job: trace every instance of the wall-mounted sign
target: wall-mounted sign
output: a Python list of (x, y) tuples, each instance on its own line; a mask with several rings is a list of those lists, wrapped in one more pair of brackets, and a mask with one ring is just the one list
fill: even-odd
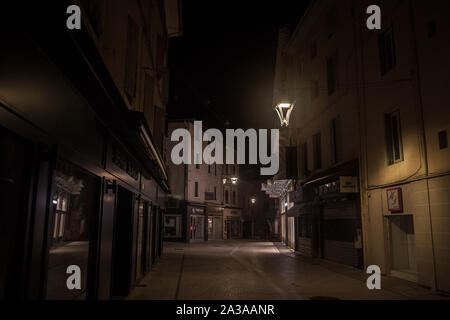
[(388, 210), (392, 213), (399, 213), (403, 212), (403, 208), (402, 189), (400, 188), (393, 188), (387, 190), (387, 194)]
[(341, 176), (340, 179), (340, 192), (343, 193), (357, 193), (359, 192), (358, 181), (358, 177), (354, 176)]

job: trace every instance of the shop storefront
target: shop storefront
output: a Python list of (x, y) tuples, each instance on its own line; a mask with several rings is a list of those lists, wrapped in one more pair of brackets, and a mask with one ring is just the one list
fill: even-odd
[(189, 226), (188, 224), (189, 231), (188, 233), (190, 242), (201, 241), (205, 241), (206, 239), (205, 230), (206, 232), (205, 215), (205, 206), (200, 206), (188, 205), (187, 207)]
[(216, 240), (223, 240), (223, 207), (213, 206), (207, 206), (206, 211), (207, 209), (208, 222), (207, 229), (208, 233), (207, 235), (207, 239), (211, 241)]
[[(14, 35), (5, 39), (5, 49), (0, 52), (0, 60), (7, 63), (1, 73), (0, 99), (11, 104), (7, 106), (0, 102), (0, 184), (3, 190), (0, 205), (0, 228), (1, 240), (0, 261), (7, 261), (0, 270), (0, 298), (37, 299), (108, 299), (125, 296), (150, 269), (152, 265), (162, 253), (162, 221), (168, 189), (165, 177), (165, 167), (150, 159), (159, 157), (158, 153), (151, 152), (152, 136), (142, 119), (144, 115), (128, 110), (100, 61), (94, 57), (81, 54), (78, 40), (90, 45), (88, 34), (80, 31), (75, 39), (64, 33), (40, 33), (36, 39), (28, 31), (20, 30), (25, 26), (14, 25)], [(81, 290), (70, 290), (67, 286), (67, 268), (72, 265), (78, 266), (81, 278)], [(14, 59), (19, 42), (21, 46), (21, 60)], [(13, 92), (21, 92), (28, 97), (25, 101)], [(57, 48), (52, 44), (60, 41), (66, 45)], [(19, 81), (8, 82), (12, 77)], [(40, 71), (30, 73), (30, 68)], [(5, 91), (7, 82), (11, 88)], [(30, 92), (39, 92), (38, 97)]]
[(358, 181), (358, 171), (357, 162), (350, 162), (328, 172), (320, 177), (316, 177), (303, 184), (302, 189), (304, 193), (306, 204), (299, 211), (297, 226), (298, 240), (297, 250), (309, 256), (318, 257), (359, 268), (363, 268), (362, 229)]
[(242, 223), (241, 209), (229, 208), (225, 208), (224, 210), (223, 239), (227, 240), (236, 239), (242, 238), (242, 227), (243, 221)]

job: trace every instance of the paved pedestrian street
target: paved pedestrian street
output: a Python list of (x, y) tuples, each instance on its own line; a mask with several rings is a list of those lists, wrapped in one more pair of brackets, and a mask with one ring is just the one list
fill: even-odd
[(322, 260), (307, 259), (297, 255), (278, 243), (250, 241), (226, 241), (222, 242), (206, 242), (186, 244), (174, 243), (165, 243), (163, 258), (129, 295), (128, 299), (137, 300), (155, 299), (170, 300), (174, 299), (183, 300), (277, 300), (356, 299), (373, 300), (388, 299), (392, 300), (417, 299), (448, 299), (429, 290), (403, 280), (383, 276), (381, 282), (382, 290), (368, 290), (366, 283), (368, 275), (364, 271)]

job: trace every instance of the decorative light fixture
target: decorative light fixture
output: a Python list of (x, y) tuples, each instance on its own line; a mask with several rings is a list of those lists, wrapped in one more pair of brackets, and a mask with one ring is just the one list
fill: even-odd
[(252, 197), (254, 198), (251, 198), (251, 203), (254, 204), (256, 203), (256, 198)]
[(231, 180), (232, 184), (236, 184), (238, 182), (238, 178), (235, 177), (231, 178)]
[(222, 181), (224, 185), (227, 183), (227, 179), (225, 177)]
[(286, 102), (282, 102), (278, 104), (277, 104), (275, 108), (276, 111), (279, 117), (281, 125), (281, 127), (289, 127), (290, 117), (295, 105), (295, 102), (291, 103)]

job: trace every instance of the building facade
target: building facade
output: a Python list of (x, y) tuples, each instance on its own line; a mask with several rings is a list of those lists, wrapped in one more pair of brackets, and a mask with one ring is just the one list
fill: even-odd
[(441, 1), (378, 1), (382, 14), (382, 30), (369, 30), (366, 26), (368, 1), (344, 1), (318, 0), (312, 2), (307, 12), (295, 28), (280, 30), (274, 98), (274, 104), (296, 101), (288, 129), (283, 129), (283, 167), (277, 179), (290, 178), (295, 184), (293, 192), (284, 192), (288, 206), (287, 216), (294, 216), (295, 243), (285, 235), (285, 241), (297, 250), (306, 254), (360, 267), (379, 264), (383, 273), (413, 281), (436, 290), (450, 292), (448, 269), (450, 261), (448, 236), (450, 232), (448, 209), (450, 200), (448, 135), (450, 113), (441, 103), (450, 84), (444, 70), (448, 69), (446, 36), (450, 30), (445, 14), (449, 9), (449, 4)]
[[(194, 164), (194, 158), (201, 160), (204, 154), (194, 154), (194, 147), (192, 143), (192, 164), (179, 164), (169, 163), (169, 180), (171, 187), (171, 194), (169, 198), (167, 212), (165, 216), (165, 240), (192, 242), (196, 241), (219, 240), (242, 238), (242, 217), (240, 203), (239, 165), (215, 164), (207, 164), (202, 160), (201, 164)], [(185, 129), (194, 137), (194, 121), (189, 120), (183, 121), (169, 121), (168, 125), (167, 150), (171, 150), (179, 143), (171, 141), (172, 132), (179, 129)], [(203, 148), (207, 146), (206, 142), (202, 142)]]
[[(61, 1), (50, 5), (30, 4), (27, 9), (11, 8), (10, 18), (2, 21), (1, 38), (7, 49), (0, 52), (0, 61), (3, 71), (0, 77), (1, 207), (0, 298), (53, 299), (108, 299), (127, 296), (131, 288), (141, 280), (162, 253), (163, 215), (169, 189), (163, 146), (168, 82), (167, 57), (168, 25), (180, 27), (177, 1), (144, 1), (138, 2), (82, 1)], [(66, 28), (67, 7), (74, 4), (81, 8), (81, 30), (70, 30)], [(81, 290), (70, 290), (66, 285), (68, 266), (75, 266), (81, 277)]]

